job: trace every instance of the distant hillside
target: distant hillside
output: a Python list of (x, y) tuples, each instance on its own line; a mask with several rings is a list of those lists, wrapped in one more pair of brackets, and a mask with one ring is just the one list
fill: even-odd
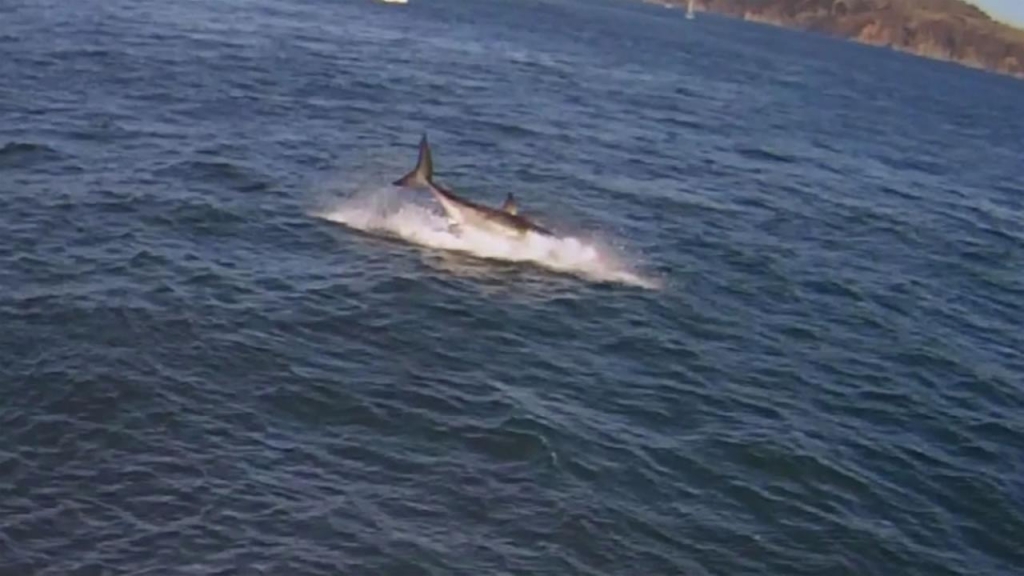
[[(927, 57), (947, 60), (1024, 78), (1024, 31), (995, 21), (978, 8), (961, 0), (695, 0), (697, 9), (783, 26), (819, 32), (880, 46), (885, 46)], [(687, 0), (660, 0), (665, 3), (685, 5)]]

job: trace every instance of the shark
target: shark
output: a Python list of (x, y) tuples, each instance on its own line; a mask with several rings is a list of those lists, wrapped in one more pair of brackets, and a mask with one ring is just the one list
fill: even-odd
[(520, 214), (517, 202), (510, 192), (501, 207), (493, 208), (462, 198), (434, 181), (432, 155), (426, 134), (423, 134), (419, 146), (419, 155), (415, 168), (403, 177), (393, 182), (393, 185), (408, 188), (427, 188), (441, 205), (450, 223), (457, 229), (464, 229), (470, 227), (515, 238), (523, 238), (530, 234), (554, 236), (552, 232)]

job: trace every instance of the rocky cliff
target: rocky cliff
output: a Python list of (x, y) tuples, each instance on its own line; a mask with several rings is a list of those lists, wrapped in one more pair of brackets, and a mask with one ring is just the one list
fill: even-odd
[[(980, 9), (961, 0), (696, 0), (695, 4), (698, 9), (784, 26), (809, 30), (909, 52), (928, 57), (943, 59), (1024, 78), (1024, 31), (995, 21)], [(663, 0), (671, 3), (685, 5), (687, 0)]]

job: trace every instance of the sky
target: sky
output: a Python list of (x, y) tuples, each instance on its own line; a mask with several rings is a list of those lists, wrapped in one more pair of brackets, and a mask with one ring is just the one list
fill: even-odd
[(975, 4), (982, 8), (994, 18), (999, 19), (1018, 26), (1024, 26), (1024, 0), (970, 0)]

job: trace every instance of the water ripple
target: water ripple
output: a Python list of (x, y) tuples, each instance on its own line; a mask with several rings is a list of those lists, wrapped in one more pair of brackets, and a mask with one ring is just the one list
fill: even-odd
[[(860, 46), (707, 16), (693, 21), (645, 3), (513, 2), (410, 4), (242, 1), (165, 2), (4, 3), (0, 63), (0, 326), (0, 572), (16, 574), (453, 573), (697, 574), (1009, 574), (1023, 563), (1024, 434), (1022, 256), (1019, 82)], [(457, 190), (494, 206), (513, 191), (525, 211), (575, 240), (524, 247), (452, 237), (427, 198), (381, 189), (410, 166), (409, 143), (426, 130)]]

